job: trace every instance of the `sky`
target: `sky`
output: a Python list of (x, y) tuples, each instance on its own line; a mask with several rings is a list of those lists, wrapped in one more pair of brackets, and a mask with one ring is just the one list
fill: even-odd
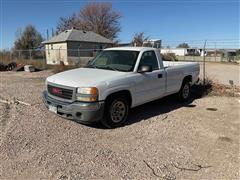
[[(192, 0), (146, 0), (116, 0), (111, 2), (114, 10), (120, 12), (122, 16), (120, 20), (121, 30), (119, 34), (119, 40), (122, 42), (130, 42), (134, 34), (140, 32), (144, 32), (146, 36), (155, 39), (161, 39), (165, 45), (173, 46), (177, 43), (184, 42), (192, 43), (192, 46), (199, 46), (206, 40), (218, 46), (239, 47), (239, 38), (240, 34), (239, 30), (240, 22), (239, 6), (240, 0), (200, 0), (196, 1)], [(59, 17), (66, 17), (79, 12), (80, 8), (85, 5), (88, 1), (66, 0), (0, 0), (1, 4), (0, 11), (0, 38), (1, 44), (0, 49), (9, 49), (13, 47), (16, 36), (16, 31), (21, 28), (22, 29), (29, 24), (33, 24), (40, 33), (46, 38), (46, 32), (48, 28), (51, 33), (51, 29), (56, 27)]]

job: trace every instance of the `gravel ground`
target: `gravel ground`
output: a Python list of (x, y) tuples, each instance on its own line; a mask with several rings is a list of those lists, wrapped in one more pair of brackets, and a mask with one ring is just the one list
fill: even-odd
[(28, 106), (20, 104), (8, 104), (0, 103), (0, 179), (158, 179), (239, 179), (239, 146), (240, 130), (239, 125), (240, 121), (239, 117), (240, 99), (235, 97), (222, 97), (210, 96), (199, 99), (195, 99), (185, 104), (179, 104), (171, 97), (166, 98), (135, 108), (131, 112), (127, 126), (115, 129), (104, 129), (100, 125), (86, 126), (59, 117), (47, 111), (41, 101), (41, 93), (44, 88), (44, 78), (51, 74), (48, 70), (34, 73), (18, 72), (0, 72), (0, 99), (16, 99), (32, 104)]

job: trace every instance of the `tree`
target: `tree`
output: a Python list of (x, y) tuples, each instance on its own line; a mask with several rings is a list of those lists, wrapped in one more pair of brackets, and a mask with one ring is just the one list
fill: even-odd
[(69, 17), (60, 17), (58, 24), (56, 28), (57, 29), (56, 32), (57, 30), (56, 34), (57, 34), (66, 30), (73, 28), (73, 27), (77, 29), (82, 29), (81, 26), (80, 20), (78, 16), (75, 13)]
[(92, 31), (112, 40), (116, 39), (118, 34), (121, 30), (119, 20), (121, 17), (120, 13), (113, 10), (112, 8), (112, 4), (108, 2), (89, 2), (81, 9), (80, 10), (79, 14), (75, 14), (75, 13), (71, 16), (66, 18), (62, 17), (60, 17), (60, 19), (56, 29), (58, 33), (74, 27), (74, 28), (82, 30), (91, 31)]
[(239, 49), (237, 50), (236, 51), (236, 56), (240, 57), (240, 49)]
[(14, 49), (17, 50), (23, 50), (34, 49), (38, 48), (43, 40), (42, 36), (41, 35), (36, 29), (33, 25), (27, 25), (22, 33), (18, 32), (15, 43), (14, 44)]
[(142, 46), (144, 41), (145, 41), (149, 39), (149, 36), (146, 37), (144, 33), (145, 32), (141, 32), (139, 33), (135, 33), (134, 37), (133, 38), (131, 43), (135, 46)]
[(182, 43), (178, 45), (177, 48), (189, 48), (190, 46), (186, 43)]

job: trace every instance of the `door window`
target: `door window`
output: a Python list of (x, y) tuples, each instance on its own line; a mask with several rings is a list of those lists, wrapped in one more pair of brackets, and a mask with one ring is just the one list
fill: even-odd
[(159, 68), (157, 59), (154, 51), (148, 51), (143, 53), (140, 61), (138, 69), (139, 68), (142, 66), (146, 66), (144, 65), (151, 66), (153, 70), (158, 70)]

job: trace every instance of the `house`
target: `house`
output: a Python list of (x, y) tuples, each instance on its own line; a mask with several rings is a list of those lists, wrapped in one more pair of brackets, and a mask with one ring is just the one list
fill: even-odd
[(225, 58), (234, 57), (232, 56), (237, 56), (237, 53), (238, 49), (220, 49), (220, 51), (222, 51), (224, 55)]
[(162, 50), (161, 48), (161, 53), (163, 54), (172, 53), (176, 55), (177, 56), (203, 56), (203, 49), (199, 48), (163, 48)]
[(66, 65), (76, 64), (83, 63), (83, 64), (90, 59), (100, 50), (108, 47), (112, 47), (114, 43), (110, 40), (102, 36), (91, 31), (87, 31), (77, 30), (72, 28), (72, 29), (64, 31), (57, 35), (43, 42), (42, 42), (45, 46), (46, 58), (47, 64), (60, 64), (61, 61)]
[(166, 54), (171, 53), (175, 54), (177, 56), (185, 56), (187, 53), (187, 48), (170, 48), (172, 49), (168, 48), (162, 48), (161, 51), (162, 54)]

